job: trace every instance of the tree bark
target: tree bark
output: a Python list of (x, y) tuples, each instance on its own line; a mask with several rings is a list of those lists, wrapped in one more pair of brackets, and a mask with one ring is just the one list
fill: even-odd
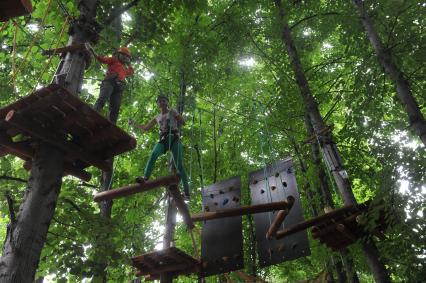
[[(282, 6), (281, 0), (273, 0), (279, 12), (279, 16), (282, 26), (282, 39), (286, 47), (300, 92), (315, 133), (318, 133), (327, 127), (319, 111), (317, 102), (312, 94), (307, 80), (296, 48), (292, 38), (290, 29), (286, 20), (284, 10)], [(332, 173), (340, 193), (344, 201), (345, 205), (352, 205), (356, 204), (356, 200), (353, 194), (350, 183), (338, 150), (330, 134), (324, 139), (320, 140), (320, 145), (324, 153), (325, 161)], [(390, 278), (385, 266), (379, 259), (378, 251), (373, 242), (368, 245), (361, 245), (368, 264), (376, 282), (390, 282)]]
[(360, 14), (360, 19), (365, 29), (370, 42), (376, 52), (379, 62), (393, 82), (396, 88), (397, 97), (402, 104), (408, 116), (410, 127), (413, 133), (417, 134), (425, 147), (426, 145), (426, 121), (421, 111), (418, 103), (412, 93), (409, 83), (404, 74), (393, 61), (391, 51), (384, 46), (364, 5), (364, 0), (353, 0), (353, 4)]
[(23, 202), (20, 207), (16, 221), (12, 223), (9, 227), (4, 246), (2, 258), (0, 260), (0, 282), (8, 282), (12, 283), (16, 282), (29, 283), (33, 282), (40, 257), (41, 251), (43, 247), (47, 236), (47, 232), (56, 206), (56, 202), (61, 188), (63, 168), (63, 155), (60, 151), (45, 144), (41, 144), (35, 154), (31, 173)]
[[(18, 214), (16, 223), (12, 223), (7, 235), (2, 256), (0, 260), (0, 281), (6, 283), (25, 282), (33, 282), (43, 246), (45, 242), (49, 226), (54, 213), (62, 182), (63, 166), (63, 154), (60, 150), (42, 142), (36, 150), (26, 192)], [(65, 60), (61, 61), (54, 78), (55, 82), (66, 88), (73, 94), (78, 94), (82, 84), (84, 71), (90, 62), (90, 55), (86, 52), (66, 53)], [(95, 18), (96, 12), (97, 0), (84, 0), (79, 3), (80, 13), (80, 18), (72, 23), (70, 30), (70, 37), (68, 45), (90, 42), (95, 43), (97, 38)]]

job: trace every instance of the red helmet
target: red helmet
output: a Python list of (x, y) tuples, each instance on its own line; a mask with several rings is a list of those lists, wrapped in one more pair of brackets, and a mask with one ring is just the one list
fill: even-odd
[(131, 58), (131, 54), (130, 50), (126, 47), (121, 47), (117, 49), (117, 52), (121, 53), (125, 55), (126, 55)]

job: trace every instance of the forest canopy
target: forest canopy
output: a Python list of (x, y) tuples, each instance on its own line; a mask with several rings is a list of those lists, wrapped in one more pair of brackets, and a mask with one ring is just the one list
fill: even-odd
[[(134, 182), (135, 177), (142, 176), (152, 149), (158, 140), (157, 129), (144, 132), (129, 124), (129, 118), (144, 125), (159, 113), (156, 98), (160, 94), (168, 97), (170, 105), (181, 113), (186, 122), (181, 129), (183, 160), (189, 179), (191, 198), (188, 204), (191, 214), (202, 211), (201, 191), (204, 187), (235, 176), (242, 177), (241, 204), (250, 205), (248, 174), (280, 160), (292, 157), (305, 220), (323, 214), (328, 200), (337, 208), (347, 204), (325, 159), (325, 152), (318, 134), (319, 125), (310, 111), (314, 105), (342, 159), (354, 197), (358, 203), (370, 201), (381, 206), (385, 214), (386, 227), (383, 237), (372, 237), (392, 282), (420, 282), (425, 279), (426, 191), (425, 117), (426, 113), (426, 3), (413, 0), (361, 1), (383, 46), (384, 55), (380, 55), (372, 42), (355, 1), (250, 1), (201, 0), (159, 1), (146, 0), (132, 1), (100, 0), (96, 10), (96, 20), (99, 25), (99, 41), (91, 44), (97, 54), (110, 57), (120, 46), (127, 46), (132, 54), (131, 64), (135, 74), (126, 78), (117, 125), (138, 140), (136, 149), (115, 157), (110, 188), (117, 188)], [(129, 282), (136, 278), (129, 258), (161, 248), (166, 224), (167, 197), (163, 188), (113, 201), (110, 217), (104, 217), (92, 197), (102, 189), (102, 172), (94, 167), (89, 167), (92, 178), (88, 183), (68, 175), (64, 177), (37, 268), (36, 278), (49, 282)], [(33, 13), (0, 24), (0, 109), (51, 83), (61, 59), (58, 55), (46, 56), (43, 51), (66, 46), (70, 36), (68, 31), (80, 14), (79, 1), (55, 0), (32, 0)], [(337, 266), (342, 257), (309, 236), (311, 255), (261, 269), (256, 262), (252, 217), (243, 217), (244, 272), (270, 282), (306, 282), (332, 270), (330, 276), (339, 277)], [(0, 146), (0, 236), (4, 240), (25, 198), (30, 172), (24, 169), (24, 161), (11, 154), (3, 156)], [(85, 70), (79, 99), (92, 106), (96, 103), (107, 67), (92, 58), (90, 66)], [(362, 248), (360, 241), (347, 249), (359, 282), (375, 282)], [(423, 122), (414, 119), (386, 63), (386, 57), (396, 66), (409, 87), (409, 93), (418, 106)], [(191, 238), (179, 215), (174, 238), (176, 247), (195, 257)], [(152, 179), (170, 174), (167, 153), (157, 160)], [(244, 282), (235, 272), (225, 275), (208, 277), (205, 282)], [(285, 30), (291, 37), (303, 78), (298, 73)], [(196, 282), (197, 276), (178, 277), (174, 282)], [(330, 189), (330, 200), (323, 195), (324, 184)], [(108, 117), (108, 104), (100, 113)], [(373, 215), (365, 226), (374, 225)], [(14, 143), (26, 138), (16, 136)], [(195, 230), (201, 231), (201, 224)]]

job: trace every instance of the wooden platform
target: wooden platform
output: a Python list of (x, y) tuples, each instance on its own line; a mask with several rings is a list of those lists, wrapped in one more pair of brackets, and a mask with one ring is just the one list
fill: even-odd
[[(339, 250), (344, 248), (351, 244), (355, 243), (361, 237), (366, 236), (366, 232), (363, 226), (359, 224), (357, 220), (359, 216), (364, 213), (367, 213), (370, 207), (370, 201), (356, 206), (347, 206), (297, 224), (277, 232), (276, 238), (282, 238), (307, 228), (312, 227), (312, 237), (334, 250)], [(378, 227), (379, 231), (384, 229), (384, 223), (379, 223)]]
[(90, 174), (82, 169), (92, 165), (104, 171), (110, 170), (111, 164), (107, 160), (115, 156), (136, 148), (136, 140), (125, 132), (109, 121), (88, 105), (60, 86), (53, 84), (38, 90), (31, 94), (5, 107), (0, 109), (0, 156), (7, 154), (12, 154), (26, 161), (26, 169), (31, 168), (31, 160), (34, 155), (36, 145), (40, 142), (46, 142), (58, 148), (64, 152), (65, 162), (65, 173), (78, 177), (86, 181), (90, 179)]
[(145, 280), (154, 280), (159, 279), (161, 273), (171, 273), (174, 278), (180, 275), (187, 275), (199, 272), (200, 265), (198, 261), (175, 247), (171, 247), (166, 249), (149, 253), (132, 258), (133, 266), (137, 268), (136, 276), (145, 276)]

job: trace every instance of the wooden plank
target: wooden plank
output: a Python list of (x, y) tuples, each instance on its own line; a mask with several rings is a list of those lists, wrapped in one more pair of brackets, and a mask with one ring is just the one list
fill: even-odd
[(21, 115), (27, 115), (31, 113), (35, 113), (39, 112), (44, 111), (48, 108), (58, 103), (64, 98), (60, 95), (56, 93), (53, 93), (48, 96), (45, 96), (32, 103), (25, 108), (19, 110)]
[(127, 186), (116, 189), (106, 191), (99, 193), (94, 196), (94, 201), (98, 202), (106, 200), (110, 200), (127, 196), (142, 192), (148, 191), (156, 188), (164, 186), (168, 186), (172, 184), (178, 184), (180, 179), (178, 175), (170, 175), (172, 176), (161, 177), (155, 180), (151, 181), (147, 181), (143, 183), (132, 184)]
[(25, 132), (50, 144), (57, 147), (67, 153), (71, 154), (80, 159), (104, 171), (109, 171), (111, 167), (109, 163), (94, 156), (90, 153), (74, 144), (65, 140), (61, 137), (57, 137), (54, 133), (49, 132), (45, 129), (34, 124), (18, 113), (12, 110), (10, 110), (5, 119), (9, 123)]
[(337, 209), (333, 211), (308, 220), (291, 226), (287, 228), (276, 233), (276, 239), (280, 239), (284, 237), (306, 229), (313, 226), (323, 222), (323, 221), (328, 220), (334, 218), (341, 218), (341, 215), (349, 211), (357, 212), (359, 215), (363, 211), (368, 208), (368, 203), (364, 203), (356, 206), (351, 206), (353, 205), (342, 207), (344, 208)]
[(112, 146), (111, 148), (104, 153), (104, 158), (106, 158), (106, 159), (123, 153), (134, 149), (135, 148), (136, 148), (137, 143), (135, 138), (131, 137), (131, 138), (121, 141)]
[(194, 222), (199, 221), (203, 221), (221, 218), (227, 217), (240, 216), (248, 214), (251, 214), (267, 212), (285, 209), (289, 207), (289, 203), (286, 201), (281, 201), (283, 202), (278, 202), (246, 206), (234, 208), (223, 210), (218, 210), (209, 212), (205, 212), (197, 214), (192, 215), (191, 217)]
[(155, 270), (141, 270), (138, 272), (138, 276), (141, 276), (151, 274), (157, 274), (171, 272), (187, 269), (187, 264), (183, 263), (175, 262), (176, 263), (172, 263), (164, 264), (164, 266), (157, 266)]
[(54, 49), (44, 50), (42, 52), (43, 55), (52, 55), (65, 53), (69, 52), (73, 52), (86, 50), (86, 48), (84, 44), (73, 44), (75, 45), (71, 45)]
[(175, 185), (168, 186), (168, 190), (171, 194), (180, 213), (181, 214), (186, 225), (191, 231), (195, 226), (191, 218), (191, 216), (188, 208), (184, 201), (182, 196), (176, 183)]
[(3, 157), (11, 153), (6, 147), (2, 146), (0, 146), (0, 157)]

